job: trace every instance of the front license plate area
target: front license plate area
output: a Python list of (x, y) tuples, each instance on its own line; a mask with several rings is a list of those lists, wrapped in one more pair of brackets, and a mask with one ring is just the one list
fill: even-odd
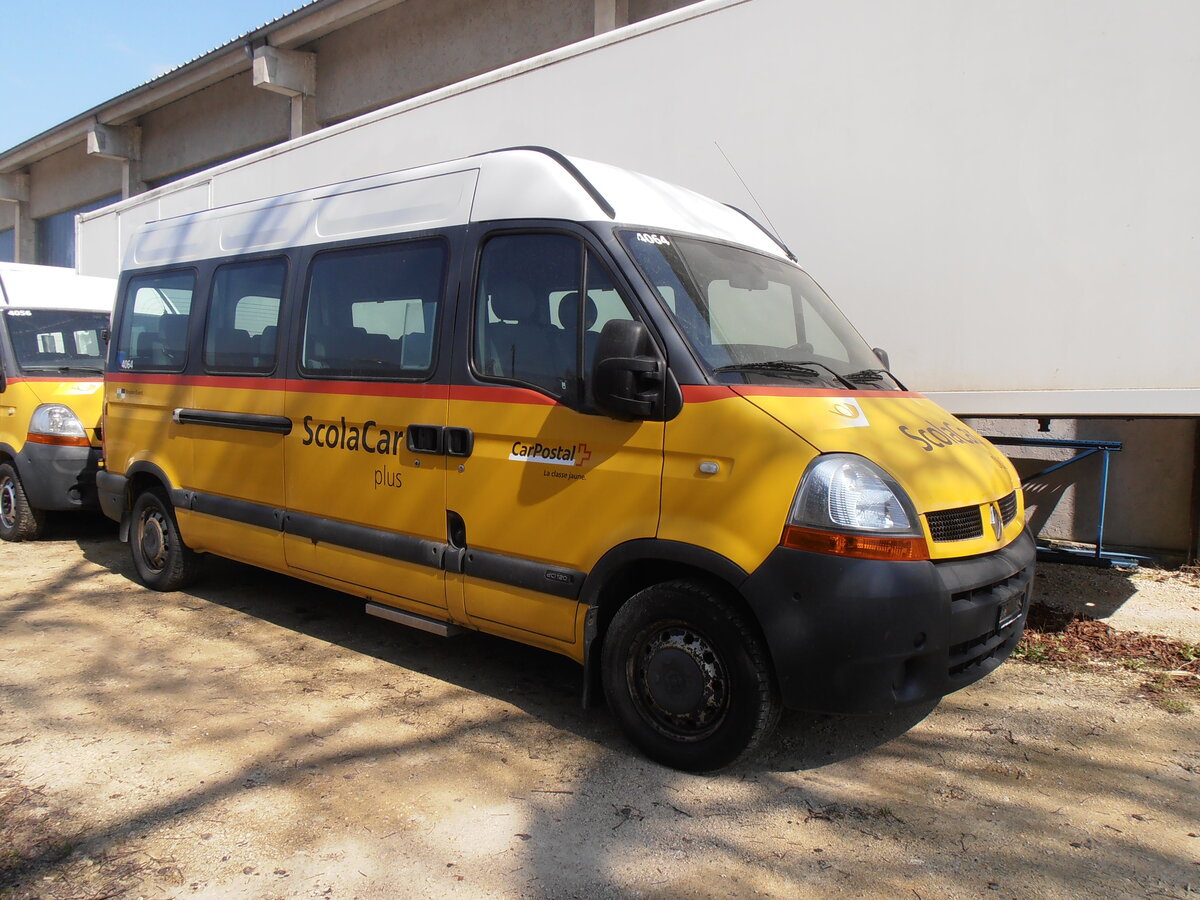
[(1023, 609), (1025, 596), (1024, 591), (1009, 598), (1000, 605), (998, 612), (998, 622), (997, 629), (1001, 630), (1009, 626), (1019, 618)]

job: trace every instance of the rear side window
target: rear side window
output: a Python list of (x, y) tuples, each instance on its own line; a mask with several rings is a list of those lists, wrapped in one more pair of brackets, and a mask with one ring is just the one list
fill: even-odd
[(207, 370), (218, 372), (264, 374), (273, 371), (277, 355), (279, 310), (287, 273), (287, 262), (280, 258), (222, 265), (214, 275), (206, 329), (204, 359)]
[(317, 377), (425, 378), (432, 370), (445, 281), (446, 247), (436, 239), (325, 252), (314, 258), (309, 274), (301, 371)]
[(121, 331), (117, 338), (117, 367), (126, 371), (182, 371), (186, 363), (188, 324), (196, 277), (192, 270), (185, 270), (132, 277), (127, 284), (122, 303)]

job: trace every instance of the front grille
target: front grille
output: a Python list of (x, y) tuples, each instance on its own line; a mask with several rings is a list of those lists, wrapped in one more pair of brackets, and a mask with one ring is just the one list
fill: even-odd
[(932, 538), (936, 542), (946, 542), (967, 540), (981, 537), (983, 533), (983, 522), (979, 506), (971, 506), (954, 509), (931, 512), (926, 516)]
[(1000, 510), (1003, 522), (1006, 525), (1013, 521), (1017, 513), (1018, 506), (1016, 493), (1015, 491), (998, 501), (998, 505)]
[(951, 614), (978, 621), (977, 616), (985, 616), (990, 626), (976, 635), (951, 646), (948, 673), (952, 679), (958, 679), (983, 665), (996, 656), (1014, 637), (1016, 629), (1022, 624), (1021, 614), (1025, 611), (1032, 574), (1031, 568), (994, 582), (951, 594)]

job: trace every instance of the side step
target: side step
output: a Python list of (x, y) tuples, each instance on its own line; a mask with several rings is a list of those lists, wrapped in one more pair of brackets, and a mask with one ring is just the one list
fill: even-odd
[(365, 606), (365, 613), (443, 637), (452, 637), (464, 633), (465, 629), (459, 626), (416, 614), (403, 611), (390, 607), (368, 602)]

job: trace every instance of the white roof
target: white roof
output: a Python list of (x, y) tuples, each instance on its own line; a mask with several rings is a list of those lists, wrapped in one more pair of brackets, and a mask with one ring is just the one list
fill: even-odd
[(80, 275), (70, 268), (12, 263), (0, 263), (0, 306), (28, 308), (96, 310), (110, 312), (115, 304), (116, 279)]
[(611, 221), (643, 230), (676, 232), (712, 237), (783, 257), (782, 248), (754, 222), (730, 207), (686, 189), (640, 174), (583, 159), (570, 159), (537, 149), (510, 149), (199, 212), (142, 225), (130, 243), (123, 268), (130, 269), (361, 237), (378, 236), (485, 221), (524, 219), (554, 219), (579, 222)]

